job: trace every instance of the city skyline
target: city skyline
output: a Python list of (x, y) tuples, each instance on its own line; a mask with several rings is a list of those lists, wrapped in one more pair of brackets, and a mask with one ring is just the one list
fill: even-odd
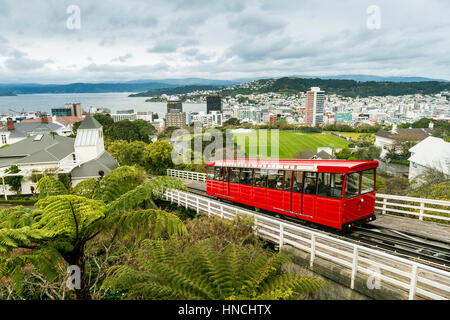
[[(121, 81), (194, 77), (225, 80), (249, 78), (278, 77), (300, 74), (311, 76), (350, 74), (370, 74), (384, 76), (402, 76), (450, 79), (448, 53), (450, 48), (448, 15), (450, 4), (445, 1), (411, 1), (406, 5), (384, 1), (347, 1), (345, 6), (329, 1), (318, 4), (311, 1), (249, 1), (217, 1), (213, 3), (201, 1), (131, 1), (127, 2), (49, 1), (42, 3), (0, 0), (0, 83), (18, 83), (22, 82), (56, 83)], [(79, 26), (76, 17), (79, 8)]]

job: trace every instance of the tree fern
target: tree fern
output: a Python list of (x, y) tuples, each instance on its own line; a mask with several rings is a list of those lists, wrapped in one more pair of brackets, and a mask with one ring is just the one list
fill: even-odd
[(129, 298), (136, 299), (283, 299), (304, 298), (305, 294), (315, 292), (321, 289), (325, 283), (321, 280), (283, 272), (281, 266), (290, 261), (290, 257), (282, 253), (273, 253), (263, 250), (259, 250), (257, 256), (251, 247), (232, 244), (223, 251), (219, 252), (213, 249), (212, 241), (203, 241), (191, 247), (184, 249), (174, 241), (153, 241), (145, 240), (136, 256), (135, 265), (127, 265), (115, 266), (111, 268), (103, 285), (105, 289), (117, 290), (127, 288), (129, 292)]
[(144, 170), (139, 168), (128, 166), (122, 166), (124, 167), (119, 167), (110, 172), (100, 183), (95, 191), (94, 196), (95, 199), (104, 201), (106, 203), (112, 202), (119, 197), (127, 192), (132, 190), (141, 184), (146, 180), (146, 175)]
[(78, 183), (73, 189), (71, 193), (71, 194), (80, 196), (88, 198), (92, 198), (94, 194), (95, 190), (99, 183), (100, 183), (98, 179), (93, 178), (89, 178)]
[(48, 196), (61, 195), (67, 194), (68, 192), (67, 188), (65, 187), (63, 183), (53, 176), (46, 176), (41, 178), (38, 182), (36, 186), (36, 191), (39, 195), (39, 199), (42, 199)]
[(135, 208), (140, 205), (146, 200), (154, 200), (160, 197), (166, 189), (174, 189), (187, 190), (186, 186), (179, 180), (175, 178), (171, 177), (158, 177), (147, 181), (139, 186), (131, 190), (120, 196), (116, 199), (112, 201), (107, 204), (106, 213), (108, 214), (112, 212), (119, 212)]

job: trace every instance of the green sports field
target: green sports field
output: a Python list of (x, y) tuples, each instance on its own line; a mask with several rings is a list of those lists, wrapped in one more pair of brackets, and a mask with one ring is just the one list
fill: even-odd
[[(318, 147), (344, 148), (348, 146), (348, 142), (343, 139), (328, 134), (310, 133), (306, 133), (294, 131), (279, 131), (279, 158), (284, 159), (293, 158), (298, 153), (309, 149), (316, 153)], [(248, 156), (251, 156), (250, 147), (254, 148), (253, 154), (257, 154), (260, 158), (265, 154), (263, 150), (267, 147), (269, 158), (271, 153), (271, 135), (269, 130), (267, 133), (267, 139), (263, 139), (264, 133), (261, 133), (262, 130), (256, 130), (257, 134), (258, 146), (260, 148), (256, 149), (255, 143), (250, 144), (249, 133), (234, 133), (235, 142), (243, 149), (245, 145), (245, 151)], [(244, 137), (246, 141), (244, 143)]]

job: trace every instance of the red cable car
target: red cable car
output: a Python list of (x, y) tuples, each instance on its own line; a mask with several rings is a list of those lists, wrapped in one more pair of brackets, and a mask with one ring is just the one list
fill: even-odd
[(206, 163), (207, 169), (207, 194), (216, 197), (289, 216), (338, 229), (348, 229), (355, 225), (375, 220), (376, 176), (377, 161), (316, 160), (257, 160), (223, 160)]

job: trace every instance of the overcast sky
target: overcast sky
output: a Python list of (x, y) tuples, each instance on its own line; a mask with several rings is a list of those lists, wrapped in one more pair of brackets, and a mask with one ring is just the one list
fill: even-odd
[[(406, 1), (356, 0), (319, 1), (315, 0), (137, 0), (131, 1), (101, 0), (0, 0), (0, 83), (30, 82), (51, 83), (114, 81), (192, 77), (219, 79), (251, 78), (264, 76), (362, 74), (389, 76), (417, 76), (450, 79), (450, 0), (410, 0)], [(73, 4), (80, 9), (80, 29), (69, 29), (66, 24), (77, 27), (75, 11), (66, 12)], [(379, 28), (376, 28), (376, 13), (366, 11), (370, 5), (376, 5), (380, 13)]]

